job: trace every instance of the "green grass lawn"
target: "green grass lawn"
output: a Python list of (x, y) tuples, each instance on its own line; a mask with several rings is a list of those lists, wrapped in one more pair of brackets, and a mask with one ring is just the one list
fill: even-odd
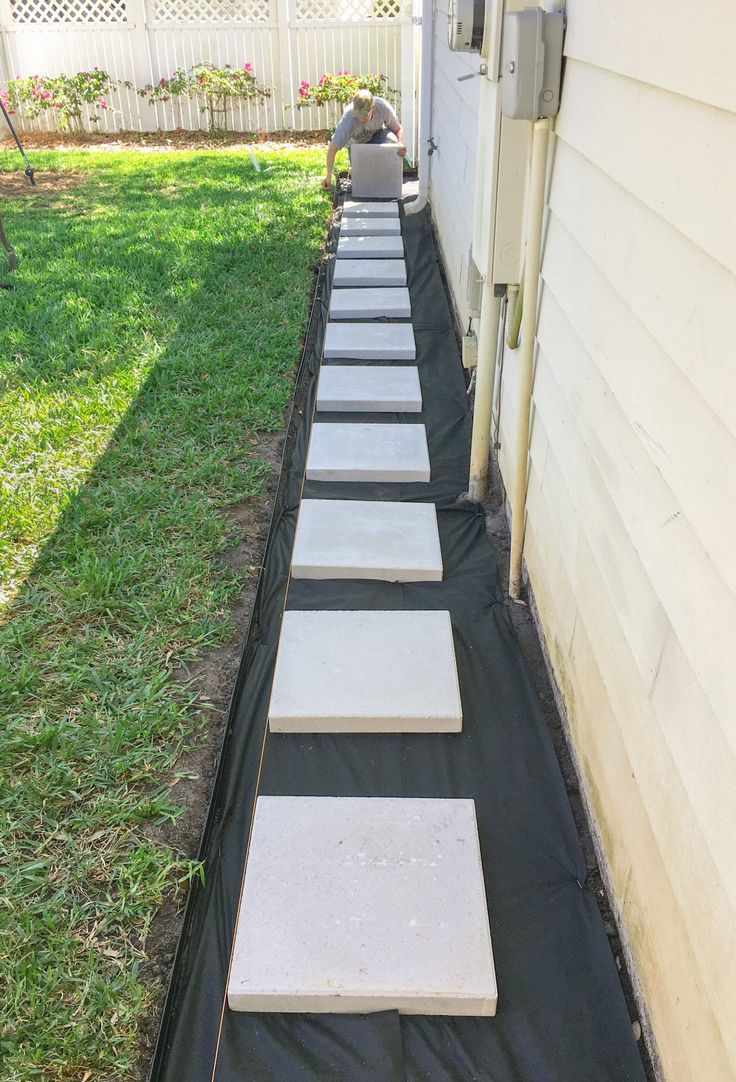
[[(1, 200), (6, 230), (21, 259), (13, 292), (0, 291), (0, 585), (4, 596), (0, 637), (0, 1072), (2, 1081), (124, 1079), (132, 1070), (138, 1036), (156, 990), (138, 982), (149, 923), (164, 899), (199, 871), (178, 853), (156, 842), (151, 824), (176, 817), (176, 765), (179, 752), (201, 740), (190, 703), (173, 679), (171, 667), (230, 636), (229, 608), (245, 577), (212, 558), (238, 540), (221, 509), (262, 492), (270, 466), (253, 454), (254, 433), (280, 429), (306, 320), (315, 262), (324, 238), (329, 199), (319, 186), (325, 152), (318, 150), (258, 153), (273, 172), (256, 175), (244, 154), (223, 151), (190, 153), (33, 153), (36, 169), (86, 175), (80, 183), (52, 192), (40, 178), (38, 191)], [(18, 168), (17, 156), (0, 152), (0, 171)]]

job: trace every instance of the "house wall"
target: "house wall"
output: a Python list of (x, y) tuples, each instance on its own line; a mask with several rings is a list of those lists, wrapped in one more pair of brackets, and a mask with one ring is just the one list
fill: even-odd
[(430, 200), (447, 276), (461, 323), (468, 326), (467, 281), (469, 253), (472, 245), (479, 100), (481, 78), (474, 78), (458, 83), (458, 76), (477, 73), (479, 65), (478, 53), (451, 52), (448, 45), (448, 0), (435, 0), (434, 17), (434, 68), (432, 121), (431, 134), (438, 148), (431, 158)]
[[(566, 74), (551, 152), (533, 408), (525, 558), (546, 642), (608, 866), (608, 872), (643, 987), (666, 1078), (672, 1082), (724, 1082), (736, 1078), (736, 875), (733, 836), (736, 819), (736, 722), (733, 654), (736, 643), (736, 565), (732, 554), (736, 515), (736, 329), (736, 82), (733, 78), (736, 8), (710, 0), (696, 9), (678, 1), (567, 0)], [(512, 482), (516, 384), (516, 355), (506, 351), (501, 406), (501, 466), (507, 490)]]

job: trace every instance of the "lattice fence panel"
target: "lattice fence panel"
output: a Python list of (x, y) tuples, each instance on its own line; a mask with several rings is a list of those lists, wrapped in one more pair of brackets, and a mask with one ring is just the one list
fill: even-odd
[(127, 22), (127, 16), (125, 0), (11, 0), (11, 11), (13, 20), (18, 23), (49, 24), (106, 24)]
[(337, 20), (347, 22), (374, 19), (398, 18), (401, 12), (401, 0), (296, 0), (296, 17), (300, 20)]
[(227, 22), (261, 23), (269, 21), (271, 14), (271, 0), (153, 0), (151, 7), (151, 19), (156, 22), (166, 22), (208, 24)]

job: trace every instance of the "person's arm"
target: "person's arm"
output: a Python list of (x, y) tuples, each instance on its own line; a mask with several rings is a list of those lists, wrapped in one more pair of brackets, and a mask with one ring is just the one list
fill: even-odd
[(330, 141), (327, 152), (326, 161), (326, 174), (322, 181), (322, 187), (325, 189), (329, 189), (331, 185), (334, 163), (338, 148), (332, 141)]
[(403, 127), (399, 122), (398, 128), (395, 133), (399, 142), (400, 146), (398, 152), (401, 157), (405, 157), (407, 152), (405, 143), (405, 139)]

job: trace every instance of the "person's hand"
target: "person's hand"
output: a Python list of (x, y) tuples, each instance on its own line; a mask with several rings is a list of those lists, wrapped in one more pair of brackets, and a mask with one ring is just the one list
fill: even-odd
[(396, 149), (399, 156), (403, 158), (406, 157), (407, 149), (405, 145), (401, 145)]
[(325, 190), (329, 190), (331, 186), (332, 182), (331, 176), (327, 175), (322, 179), (321, 183), (321, 187)]

